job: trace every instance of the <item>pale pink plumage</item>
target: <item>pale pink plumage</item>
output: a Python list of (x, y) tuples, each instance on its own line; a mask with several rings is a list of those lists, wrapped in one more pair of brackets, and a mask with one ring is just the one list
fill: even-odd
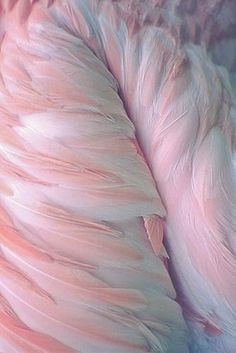
[[(84, 6), (79, 1), (75, 10), (84, 15), (84, 22), (92, 23), (93, 33), (97, 33), (97, 47), (93, 46), (98, 54), (101, 50), (100, 41), (102, 41), (107, 63), (111, 71), (118, 80), (122, 97), (127, 111), (137, 129), (137, 134), (142, 150), (149, 163), (167, 211), (165, 232), (172, 265), (172, 272), (184, 310), (193, 334), (192, 352), (224, 352), (231, 353), (235, 351), (236, 320), (235, 311), (236, 300), (235, 221), (236, 200), (235, 195), (236, 180), (234, 160), (235, 146), (235, 109), (232, 99), (232, 91), (225, 70), (215, 66), (209, 59), (203, 47), (190, 44), (181, 47), (179, 41), (179, 23), (173, 10), (156, 6), (157, 2), (150, 2), (150, 7), (137, 2), (125, 2), (113, 3), (106, 1), (101, 3), (98, 13), (92, 0), (84, 11)], [(85, 27), (78, 29), (86, 42), (88, 37)], [(62, 16), (65, 22), (69, 15), (69, 11)], [(94, 15), (93, 22), (89, 21), (91, 10)]]
[[(182, 27), (188, 28), (187, 36), (196, 43), (198, 28), (214, 62), (221, 61), (229, 70), (233, 64), (225, 54), (220, 60), (218, 47), (211, 37), (207, 5), (196, 4), (196, 13), (206, 12), (201, 17), (193, 19), (189, 8), (178, 18), (184, 2), (157, 0), (145, 1), (71, 0), (41, 1), (20, 0), (3, 2), (1, 7), (0, 100), (0, 149), (1, 169), (0, 190), (1, 220), (0, 237), (1, 250), (0, 269), (0, 348), (4, 353), (19, 352), (142, 353), (146, 352), (187, 353), (187, 336), (180, 308), (175, 300), (175, 293), (165, 266), (168, 256), (162, 242), (164, 229), (170, 262), (170, 271), (191, 333), (190, 352), (234, 353), (236, 328), (235, 196), (235, 108), (232, 87), (226, 70), (213, 64), (204, 44), (180, 43)], [(228, 32), (219, 17), (216, 36)]]
[(164, 208), (156, 191), (156, 187), (136, 140), (134, 127), (128, 118), (118, 93), (118, 84), (101, 60), (86, 45), (81, 38), (63, 27), (58, 10), (63, 4), (59, 2), (50, 7), (50, 2), (40, 1), (33, 4), (25, 0), (16, 2), (6, 2), (2, 9), (3, 36), (1, 44), (0, 67), (1, 76), (0, 89), (1, 124), (0, 143), (1, 176), (0, 185), (0, 242), (1, 246), (0, 263), (0, 350), (4, 353), (76, 353), (125, 353), (164, 352), (187, 353), (186, 330), (180, 307), (175, 300), (175, 292), (163, 262), (166, 254), (162, 245)]

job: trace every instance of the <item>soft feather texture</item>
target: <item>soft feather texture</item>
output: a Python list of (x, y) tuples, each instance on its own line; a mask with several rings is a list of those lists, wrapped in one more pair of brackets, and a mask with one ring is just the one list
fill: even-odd
[(172, 9), (164, 6), (163, 2), (153, 1), (147, 6), (140, 1), (99, 2), (91, 0), (87, 2), (79, 1), (71, 6), (68, 1), (61, 1), (63, 7), (54, 12), (55, 16), (70, 33), (76, 33), (95, 51), (96, 55), (103, 59), (119, 83), (121, 95), (128, 113), (137, 129), (137, 136), (144, 154), (148, 161), (167, 211), (165, 230), (168, 248), (172, 266), (172, 273), (192, 334), (191, 352), (231, 353), (235, 351), (236, 319), (235, 307), (236, 303), (236, 275), (235, 246), (236, 214), (235, 138), (235, 107), (232, 100), (233, 95), (225, 69), (215, 66), (208, 57), (204, 47), (190, 44), (180, 45), (179, 38), (179, 22), (175, 15), (175, 1)]
[[(77, 353), (140, 353), (149, 352), (188, 353), (186, 331), (180, 307), (175, 300), (175, 292), (164, 264), (165, 251), (162, 245), (164, 208), (156, 190), (156, 186), (135, 138), (135, 129), (128, 117), (118, 93), (118, 83), (99, 57), (85, 44), (80, 35), (75, 35), (62, 26), (59, 16), (62, 3), (53, 4), (49, 1), (7, 1), (1, 9), (3, 33), (0, 60), (0, 104), (1, 108), (0, 159), (1, 163), (0, 198), (1, 213), (0, 218), (0, 305), (0, 350), (4, 353)], [(79, 26), (86, 26), (81, 15), (75, 22)], [(68, 2), (63, 2), (73, 18), (74, 14)]]

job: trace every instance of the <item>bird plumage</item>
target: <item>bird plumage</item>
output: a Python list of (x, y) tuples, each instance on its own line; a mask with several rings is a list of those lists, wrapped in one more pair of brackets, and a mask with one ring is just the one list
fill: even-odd
[[(0, 348), (2, 352), (100, 353), (188, 352), (185, 326), (180, 307), (175, 300), (176, 294), (164, 264), (165, 251), (162, 244), (164, 208), (157, 192), (155, 183), (136, 139), (134, 126), (129, 119), (118, 92), (119, 87), (117, 81), (101, 60), (81, 38), (62, 26), (59, 10), (62, 2), (34, 1), (7, 2), (2, 15), (4, 30), (1, 44), (0, 65), (1, 78), (0, 93), (1, 118), (0, 149), (1, 170), (0, 195), (1, 214), (0, 245), (1, 250), (0, 301), (1, 307)], [(153, 221), (160, 230), (156, 240), (153, 228)], [(79, 28), (85, 23), (75, 20)]]

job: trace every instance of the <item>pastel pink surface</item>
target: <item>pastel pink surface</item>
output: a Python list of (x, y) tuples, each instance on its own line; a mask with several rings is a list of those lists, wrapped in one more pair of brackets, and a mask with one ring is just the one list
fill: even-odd
[[(0, 350), (4, 353), (68, 352), (101, 353), (188, 352), (186, 329), (181, 310), (175, 299), (176, 294), (163, 261), (167, 256), (162, 244), (164, 208), (159, 197), (154, 180), (136, 140), (135, 129), (128, 117), (118, 92), (119, 88), (117, 81), (104, 64), (101, 57), (93, 52), (81, 37), (64, 27), (60, 13), (65, 5), (70, 10), (70, 2), (51, 3), (46, 1), (5, 2), (1, 10), (3, 31), (0, 59), (0, 158), (1, 162), (0, 197), (0, 250)], [(76, 20), (77, 26), (83, 26), (83, 17), (76, 11), (81, 20)]]
[[(233, 51), (228, 37), (230, 26), (216, 10), (218, 1), (188, 8), (184, 1), (117, 1), (81, 0), (33, 1), (4, 1), (1, 6), (0, 101), (0, 146), (1, 174), (0, 185), (1, 305), (0, 348), (4, 353), (19, 352), (149, 353), (153, 352), (188, 353), (186, 328), (166, 266), (170, 272), (191, 333), (190, 352), (231, 353), (235, 350), (236, 291), (235, 191), (235, 128), (234, 81), (225, 69), (233, 70)], [(225, 0), (224, 11), (231, 24), (230, 2)], [(162, 243), (165, 234), (168, 255)], [(212, 62), (223, 64), (226, 68), (217, 66)], [(215, 23), (211, 17), (211, 10), (215, 15)], [(188, 29), (181, 35), (183, 27)]]
[[(236, 204), (235, 193), (235, 109), (233, 94), (226, 68), (215, 66), (207, 55), (205, 47), (188, 43), (181, 45), (180, 38), (180, 23), (176, 15), (174, 1), (172, 10), (167, 1), (162, 7), (153, 0), (148, 7), (139, 2), (124, 2), (112, 3), (108, 1), (102, 2), (98, 16), (93, 8), (95, 2), (91, 1), (87, 8), (93, 9), (94, 17), (93, 29), (98, 27), (97, 44), (94, 48), (98, 54), (101, 50), (100, 41), (102, 41), (107, 63), (111, 71), (120, 84), (120, 91), (127, 111), (137, 130), (138, 140), (151, 169), (167, 212), (165, 230), (168, 250), (170, 255), (173, 279), (178, 291), (178, 297), (182, 304), (191, 329), (193, 339), (191, 348), (193, 352), (231, 352), (236, 350), (235, 343), (236, 266), (235, 257)], [(87, 13), (79, 3), (77, 9), (88, 19)], [(82, 27), (80, 33), (86, 42), (88, 35)], [(67, 15), (65, 11), (62, 21), (66, 21)]]

